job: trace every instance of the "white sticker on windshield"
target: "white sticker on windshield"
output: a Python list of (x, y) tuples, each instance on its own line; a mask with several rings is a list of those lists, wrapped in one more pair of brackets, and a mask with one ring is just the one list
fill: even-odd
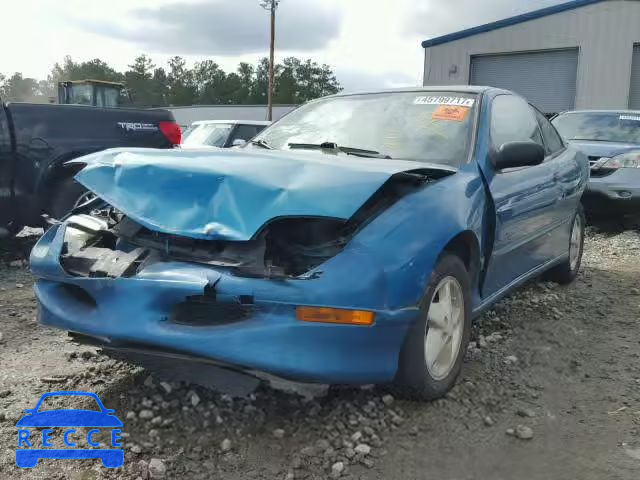
[(417, 105), (445, 105), (458, 106), (471, 107), (475, 104), (475, 99), (469, 98), (460, 97), (442, 96), (421, 96), (415, 98), (413, 103)]
[(627, 120), (636, 121), (640, 121), (640, 116), (621, 115), (619, 116), (619, 120)]

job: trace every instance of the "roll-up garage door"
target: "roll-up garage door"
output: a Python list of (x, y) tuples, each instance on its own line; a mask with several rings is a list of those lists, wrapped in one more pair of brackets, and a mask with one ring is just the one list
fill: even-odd
[(640, 110), (640, 45), (635, 45), (633, 49), (632, 70), (630, 92), (629, 108), (634, 109)]
[(486, 85), (511, 90), (521, 95), (545, 113), (553, 113), (573, 109), (575, 104), (578, 55), (578, 49), (559, 50), (510, 54), (472, 56), (471, 62), (470, 84), (475, 85)]

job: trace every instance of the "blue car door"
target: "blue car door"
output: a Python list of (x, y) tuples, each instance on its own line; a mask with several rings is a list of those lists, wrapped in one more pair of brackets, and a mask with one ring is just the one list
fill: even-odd
[(558, 162), (549, 157), (539, 165), (495, 171), (490, 160), (491, 152), (495, 151), (504, 143), (515, 141), (532, 141), (545, 146), (534, 109), (520, 97), (505, 94), (496, 96), (490, 104), (490, 149), (486, 159), (479, 159), (493, 203), (493, 209), (489, 209), (488, 225), (493, 226), (493, 231), (487, 232), (488, 237), (493, 239), (493, 247), (486, 268), (482, 291), (484, 298), (496, 293), (522, 276), (559, 256), (557, 237), (559, 221), (558, 202), (561, 195), (558, 179)]
[(583, 192), (585, 176), (588, 172), (588, 160), (584, 154), (566, 145), (553, 125), (540, 112), (536, 111), (538, 121), (545, 145), (547, 156), (547, 161), (555, 162), (557, 166), (557, 176), (558, 184), (561, 195), (556, 213), (560, 222), (565, 222), (565, 228), (561, 228), (557, 239), (561, 248), (565, 248), (569, 240), (571, 225)]

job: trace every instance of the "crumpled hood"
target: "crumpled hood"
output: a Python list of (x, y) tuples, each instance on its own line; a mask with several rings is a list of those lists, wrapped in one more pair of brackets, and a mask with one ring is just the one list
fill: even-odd
[(588, 141), (580, 141), (576, 140), (567, 142), (577, 149), (589, 156), (596, 157), (594, 156), (603, 157), (611, 157), (634, 150), (640, 150), (640, 145), (636, 144), (612, 142)]
[(75, 177), (77, 181), (135, 221), (154, 231), (213, 240), (249, 240), (271, 219), (287, 216), (306, 216), (348, 219), (394, 174), (404, 171), (431, 169), (456, 171), (446, 167), (407, 161), (338, 156), (312, 152), (226, 150), (221, 151), (133, 149), (109, 149), (73, 161), (87, 164)]

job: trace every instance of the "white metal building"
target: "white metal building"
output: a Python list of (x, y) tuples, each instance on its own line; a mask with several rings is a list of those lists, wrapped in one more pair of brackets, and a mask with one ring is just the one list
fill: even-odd
[(495, 86), (518, 92), (543, 111), (550, 113), (573, 109), (590, 108), (640, 109), (640, 0), (575, 0), (569, 2), (439, 37), (425, 40), (424, 85), (466, 84)]
[[(200, 105), (198, 106), (174, 107), (165, 107), (172, 112), (178, 124), (182, 127), (186, 127), (190, 125), (195, 121), (206, 120), (266, 120), (267, 116), (267, 105)], [(297, 105), (273, 105), (273, 121), (277, 120), (297, 107)]]

